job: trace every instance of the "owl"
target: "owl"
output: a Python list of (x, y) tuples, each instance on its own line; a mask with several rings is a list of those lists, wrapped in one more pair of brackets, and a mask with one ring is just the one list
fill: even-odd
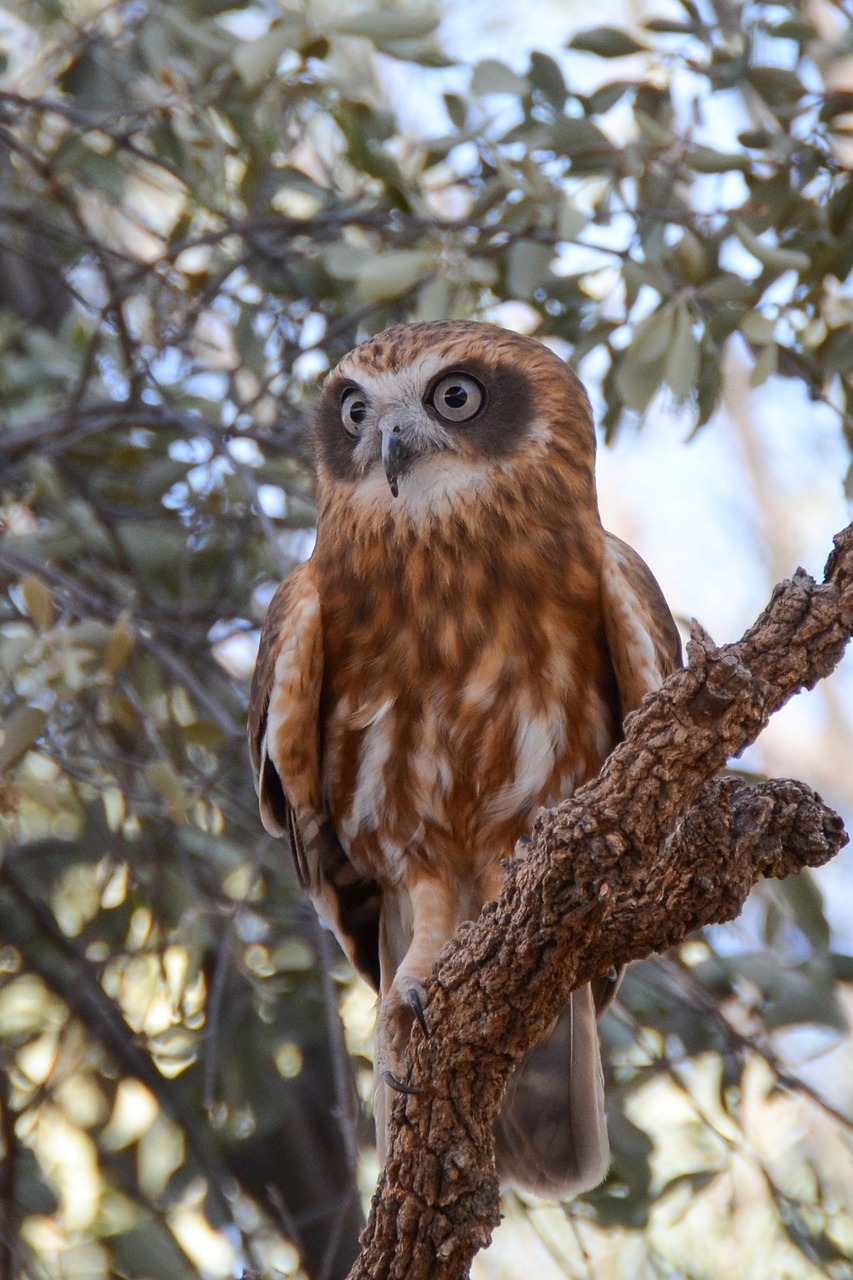
[[(289, 838), (299, 879), (352, 962), (378, 994), (375, 1046), (377, 1137), (382, 1149), (388, 1091), (418, 1089), (408, 1075), (406, 1047), (414, 1022), (430, 1027), (424, 984), (445, 942), (501, 893), (506, 861), (520, 855), (539, 810), (558, 804), (594, 775), (621, 735), (624, 718), (681, 661), (678, 633), (658, 585), (640, 556), (600, 525), (594, 478), (595, 439), (590, 404), (581, 382), (560, 358), (539, 341), (484, 323), (448, 320), (389, 328), (347, 354), (325, 380), (315, 418), (318, 512), (316, 550), (275, 592), (264, 624), (252, 689), (248, 737), (262, 821), (269, 834)], [(606, 1175), (609, 1159), (597, 1017), (613, 989), (606, 981), (574, 992), (566, 1010), (512, 1074), (496, 1127), (496, 1158), (503, 1183), (555, 1198), (592, 1187)]]

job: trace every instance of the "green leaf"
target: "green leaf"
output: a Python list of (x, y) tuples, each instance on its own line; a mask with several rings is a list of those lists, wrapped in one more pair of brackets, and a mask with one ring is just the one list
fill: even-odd
[(774, 135), (767, 130), (761, 129), (749, 129), (738, 134), (738, 142), (744, 147), (748, 149), (766, 149), (771, 145), (774, 139)]
[(776, 319), (765, 315), (758, 311), (750, 311), (743, 317), (740, 327), (744, 336), (748, 341), (763, 345), (773, 341), (776, 328)]
[(592, 116), (604, 115), (627, 94), (632, 92), (636, 87), (634, 83), (629, 80), (620, 80), (602, 86), (591, 94), (588, 98), (582, 100), (584, 107), (585, 114)]
[(628, 1119), (624, 1107), (614, 1107), (608, 1117), (612, 1159), (610, 1175), (604, 1184), (584, 1196), (594, 1206), (598, 1221), (603, 1225), (615, 1224), (642, 1226), (648, 1214), (651, 1173), (650, 1160), (655, 1147), (646, 1132)]
[(289, 49), (298, 48), (305, 38), (306, 31), (302, 20), (295, 15), (278, 19), (263, 36), (240, 44), (233, 50), (231, 56), (232, 62), (245, 88), (249, 90), (255, 90), (273, 75), (283, 54)]
[(696, 28), (694, 23), (661, 18), (652, 18), (642, 23), (643, 29), (662, 34), (695, 34)]
[(415, 319), (422, 321), (436, 320), (445, 318), (449, 314), (451, 299), (451, 290), (450, 283), (444, 275), (436, 273), (421, 289), (418, 294)]
[(21, 580), (20, 589), (28, 615), (40, 630), (47, 630), (51, 625), (53, 618), (53, 602), (51, 592), (42, 579), (34, 575), (27, 575)]
[(697, 426), (701, 426), (708, 422), (718, 405), (722, 389), (721, 360), (716, 344), (706, 331), (701, 351), (699, 376), (697, 382), (697, 401), (698, 415)]
[(33, 1152), (22, 1144), (16, 1144), (14, 1158), (15, 1200), (18, 1211), (28, 1215), (36, 1214), (52, 1217), (57, 1213), (60, 1203), (55, 1192), (46, 1180), (39, 1164)]
[(674, 248), (674, 256), (681, 269), (684, 279), (690, 283), (695, 284), (702, 280), (708, 269), (708, 256), (702, 240), (688, 227), (684, 227), (681, 236)]
[(778, 372), (778, 345), (774, 342), (770, 342), (762, 349), (750, 374), (749, 382), (751, 387), (758, 387), (764, 384), (769, 378)]
[(639, 107), (635, 107), (634, 115), (637, 126), (643, 138), (647, 139), (656, 147), (665, 147), (672, 141), (672, 135), (669, 123), (662, 123), (642, 111)]
[(126, 174), (120, 153), (116, 151), (100, 152), (87, 145), (79, 149), (74, 164), (74, 168), (79, 176), (85, 176), (91, 186), (119, 201), (124, 198), (126, 186)]
[(71, 62), (58, 81), (59, 87), (75, 101), (88, 107), (112, 107), (115, 101), (115, 83), (110, 73), (88, 48), (85, 52)]
[(3, 738), (0, 744), (0, 771), (10, 770), (29, 750), (41, 735), (47, 722), (47, 713), (40, 708), (30, 705), (24, 705), (17, 708), (3, 726)]
[(794, 41), (800, 44), (813, 40), (817, 37), (817, 32), (814, 26), (802, 17), (786, 19), (766, 28), (767, 34), (775, 38)]
[(356, 287), (359, 298), (366, 301), (381, 301), (399, 298), (436, 266), (435, 253), (413, 250), (395, 250), (373, 257), (363, 266), (358, 275)]
[(576, 239), (588, 224), (589, 219), (567, 196), (562, 195), (559, 201), (556, 220), (556, 230), (561, 239), (571, 241)]
[(615, 374), (615, 386), (623, 404), (637, 414), (643, 414), (662, 383), (664, 371), (662, 361), (648, 362), (640, 362), (633, 359), (629, 348), (627, 352), (622, 352)]
[(690, 148), (685, 157), (685, 164), (696, 172), (712, 174), (733, 171), (749, 172), (751, 165), (749, 158), (741, 153), (727, 153), (715, 150), (707, 146), (695, 145)]
[(672, 341), (675, 320), (674, 309), (670, 306), (665, 306), (645, 317), (634, 326), (630, 346), (631, 359), (640, 363), (658, 362), (664, 357)]
[(797, 1025), (813, 1025), (826, 1026), (842, 1032), (847, 1031), (847, 1022), (832, 990), (815, 984), (807, 984), (802, 981), (791, 981), (790, 976), (785, 990), (763, 1007), (763, 1020), (768, 1029)]
[(820, 349), (820, 353), (822, 365), (829, 377), (836, 374), (848, 375), (853, 365), (853, 328), (843, 325), (831, 331)]
[(357, 247), (344, 240), (342, 240), (327, 247), (322, 250), (322, 261), (329, 274), (341, 280), (356, 280), (372, 256), (367, 248)]
[(478, 96), (493, 94), (508, 94), (518, 97), (524, 94), (528, 88), (527, 80), (520, 76), (504, 63), (494, 59), (486, 59), (479, 62), (474, 68), (471, 79), (471, 91)]
[(151, 1280), (172, 1280), (176, 1277), (187, 1278), (191, 1273), (187, 1259), (166, 1225), (155, 1219), (147, 1219), (131, 1229), (116, 1235), (113, 1244), (118, 1270), (121, 1274), (151, 1277)]
[(510, 248), (507, 261), (506, 284), (508, 296), (524, 300), (532, 300), (537, 289), (542, 287), (548, 275), (550, 264), (554, 256), (553, 246), (523, 239), (513, 243)]
[(827, 94), (822, 103), (819, 112), (819, 120), (825, 123), (833, 120), (839, 115), (845, 115), (853, 112), (853, 91), (847, 90), (836, 90)]
[(445, 93), (444, 98), (445, 108), (454, 127), (461, 131), (466, 127), (468, 108), (468, 104), (464, 98), (452, 93)]
[(833, 976), (836, 981), (848, 983), (853, 982), (853, 956), (845, 953), (831, 952), (828, 957), (829, 965)]
[(418, 12), (403, 12), (384, 10), (350, 15), (329, 24), (331, 30), (338, 34), (364, 37), (374, 42), (391, 42), (423, 39), (436, 31), (440, 22), (440, 15), (428, 9)]
[(785, 68), (770, 65), (749, 67), (746, 74), (747, 81), (771, 107), (780, 107), (798, 101), (806, 92), (805, 88), (796, 73)]
[(165, 760), (156, 760), (148, 763), (144, 770), (146, 779), (151, 787), (168, 801), (170, 814), (173, 819), (179, 821), (185, 817), (188, 801), (188, 795), (183, 781), (169, 762)]
[(739, 307), (745, 308), (753, 305), (757, 297), (755, 286), (750, 282), (728, 271), (722, 271), (702, 285), (701, 294), (706, 300), (720, 306), (733, 309)]
[(609, 161), (615, 153), (614, 145), (599, 127), (585, 117), (568, 117), (564, 116), (555, 122), (550, 130), (551, 144), (554, 150), (571, 157), (573, 170), (582, 169), (586, 161), (600, 162), (603, 158)]
[(676, 311), (676, 317), (672, 343), (666, 357), (665, 368), (666, 381), (675, 396), (680, 399), (685, 399), (694, 391), (699, 372), (700, 350), (698, 342), (694, 334), (692, 318), (686, 305), (678, 304)]
[(568, 47), (575, 50), (591, 53), (602, 58), (616, 58), (646, 51), (646, 46), (621, 29), (601, 26), (578, 33), (569, 42)]
[(814, 947), (824, 951), (828, 946), (831, 933), (824, 911), (823, 897), (812, 874), (805, 869), (798, 874), (790, 876), (777, 883), (776, 889), (780, 896), (785, 900), (792, 911), (797, 924)]
[(786, 973), (769, 954), (758, 953), (737, 957), (726, 961), (727, 972), (737, 975), (755, 984), (766, 1000), (771, 1000), (783, 991), (786, 983)]
[(553, 58), (535, 51), (530, 54), (530, 67), (529, 78), (531, 87), (539, 91), (551, 104), (556, 110), (561, 111), (567, 98), (567, 92), (563, 75), (558, 65)]
[(808, 270), (811, 265), (811, 260), (807, 254), (797, 250), (792, 250), (768, 244), (756, 235), (739, 219), (735, 224), (735, 231), (743, 246), (763, 265), (772, 270), (782, 272), (790, 269), (799, 272)]

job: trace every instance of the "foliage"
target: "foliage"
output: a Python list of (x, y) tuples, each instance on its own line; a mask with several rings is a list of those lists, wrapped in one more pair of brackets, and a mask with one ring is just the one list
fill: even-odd
[[(852, 33), (837, 10), (747, 4), (737, 19), (679, 0), (635, 30), (579, 26), (568, 51), (533, 52), (523, 71), (489, 58), (467, 67), (445, 49), (433, 9), (152, 0), (95, 7), (64, 0), (27, 0), (7, 16), (0, 98), (0, 704), (5, 722), (0, 752), (0, 1064), (1, 1068), (0, 1275), (229, 1275), (236, 1265), (293, 1271), (299, 1248), (313, 1276), (344, 1274), (359, 1224), (353, 1150), (370, 1132), (330, 1010), (344, 996), (351, 1040), (362, 996), (297, 894), (283, 852), (264, 837), (256, 816), (242, 732), (253, 641), (274, 583), (310, 548), (313, 502), (307, 419), (322, 373), (360, 338), (402, 319), (466, 315), (516, 319), (573, 356), (598, 361), (607, 437), (669, 395), (702, 427), (719, 404), (722, 348), (738, 333), (754, 357), (753, 384), (773, 376), (798, 380), (833, 408), (853, 444), (853, 188), (848, 167), (853, 94), (842, 79)], [(806, 1024), (846, 1030), (839, 994), (852, 962), (834, 950), (817, 889), (804, 877), (753, 900), (754, 953), (733, 955), (717, 934), (633, 971), (603, 1032), (609, 1055), (614, 1172), (604, 1187), (561, 1211), (576, 1231), (605, 1227), (654, 1274), (710, 1274), (685, 1243), (659, 1258), (646, 1225), (702, 1205), (722, 1233), (732, 1178), (766, 1208), (767, 1254), (792, 1275), (843, 1274), (853, 1251), (853, 1216), (843, 1162), (851, 1126), (779, 1063), (777, 1031)], [(406, 128), (390, 88), (403, 69), (424, 121)], [(774, 1115), (797, 1159), (755, 1136)], [(813, 1130), (791, 1137), (789, 1094)]]

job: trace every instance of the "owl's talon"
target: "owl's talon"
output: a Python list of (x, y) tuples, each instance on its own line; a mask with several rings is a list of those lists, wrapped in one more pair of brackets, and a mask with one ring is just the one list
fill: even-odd
[(418, 1086), (402, 1081), (389, 1070), (385, 1070), (381, 1072), (381, 1078), (385, 1084), (397, 1092), (410, 1096), (416, 1096), (422, 1094), (422, 1089)]
[(407, 1004), (412, 1011), (424, 1035), (429, 1036), (429, 1030), (425, 1015), (422, 994), (421, 990), (414, 986), (407, 986), (404, 992), (404, 997)]
[(421, 1089), (404, 1082), (411, 1072), (407, 1057), (407, 1048), (415, 1019), (425, 1035), (429, 1034), (425, 1011), (425, 994), (421, 979), (410, 973), (403, 973), (380, 999), (376, 1031), (376, 1076), (397, 1092), (417, 1094)]

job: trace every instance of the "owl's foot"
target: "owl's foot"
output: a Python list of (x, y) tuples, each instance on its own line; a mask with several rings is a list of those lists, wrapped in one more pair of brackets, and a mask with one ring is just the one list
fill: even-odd
[(412, 1094), (421, 1092), (420, 1088), (405, 1081), (409, 1071), (406, 1059), (406, 1052), (413, 1024), (415, 1019), (425, 1035), (430, 1034), (425, 1013), (426, 998), (422, 982), (416, 976), (406, 974), (398, 976), (385, 996), (381, 997), (376, 1030), (377, 1076), (397, 1092)]

